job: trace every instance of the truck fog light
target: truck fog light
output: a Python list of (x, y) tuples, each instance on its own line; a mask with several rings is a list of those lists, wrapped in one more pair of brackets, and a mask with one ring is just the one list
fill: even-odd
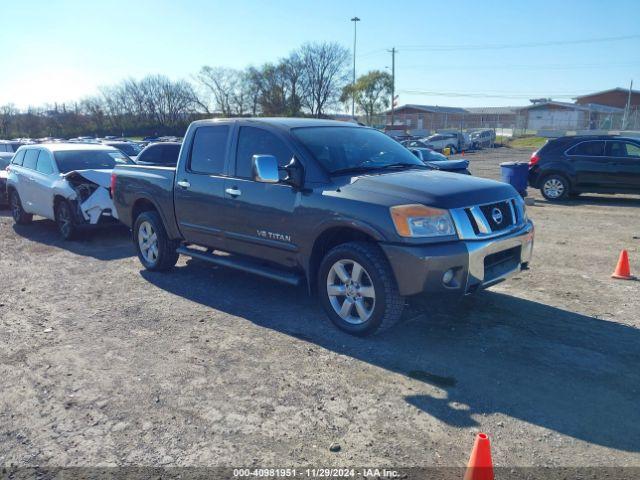
[(451, 283), (454, 277), (455, 273), (454, 269), (448, 269), (443, 275), (442, 280), (443, 284), (447, 285)]

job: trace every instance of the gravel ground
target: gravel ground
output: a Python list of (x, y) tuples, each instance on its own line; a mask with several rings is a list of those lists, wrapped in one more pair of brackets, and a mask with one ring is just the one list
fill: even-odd
[[(142, 271), (125, 228), (92, 232), (79, 242), (61, 242), (52, 221), (37, 220), (29, 227), (14, 226), (8, 211), (0, 211), (0, 375), (3, 379), (0, 397), (0, 465), (97, 466), (131, 465), (178, 466), (465, 466), (476, 431), (491, 435), (494, 461), (499, 466), (640, 466), (640, 283), (609, 279), (621, 248), (628, 248), (635, 273), (640, 273), (640, 197), (587, 195), (565, 204), (548, 204), (534, 191), (537, 203), (528, 210), (538, 229), (531, 270), (475, 296), (459, 299), (421, 297), (411, 301), (402, 324), (383, 335), (368, 339), (353, 338), (336, 330), (305, 291), (183, 258), (171, 274)], [(500, 161), (527, 158), (530, 153), (503, 148), (468, 155), (475, 175), (496, 178)]]

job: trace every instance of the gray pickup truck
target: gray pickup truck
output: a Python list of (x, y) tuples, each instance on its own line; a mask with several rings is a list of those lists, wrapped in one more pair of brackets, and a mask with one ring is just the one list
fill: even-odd
[(439, 295), (446, 292), (464, 295), (497, 283), (529, 266), (535, 231), (526, 213), (524, 202), (509, 184), (430, 169), (403, 146), (374, 129), (336, 121), (279, 118), (205, 120), (193, 122), (187, 130), (176, 167), (144, 166), (116, 166), (110, 188), (120, 220), (131, 227), (140, 262), (149, 270), (171, 270), (181, 254), (295, 285), (306, 283), (310, 292), (316, 292), (328, 316), (340, 329), (362, 336), (390, 326), (401, 317), (405, 297), (422, 293)]

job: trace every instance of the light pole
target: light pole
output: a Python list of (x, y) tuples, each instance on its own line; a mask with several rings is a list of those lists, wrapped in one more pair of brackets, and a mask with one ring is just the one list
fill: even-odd
[(355, 93), (356, 71), (356, 50), (357, 28), (357, 24), (361, 19), (356, 16), (350, 19), (354, 24), (354, 35), (353, 58), (353, 71), (352, 90), (353, 88), (352, 95), (352, 117), (355, 118)]

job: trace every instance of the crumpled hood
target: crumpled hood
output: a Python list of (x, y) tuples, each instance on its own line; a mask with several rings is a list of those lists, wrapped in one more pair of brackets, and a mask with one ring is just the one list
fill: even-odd
[(84, 170), (75, 170), (62, 175), (65, 179), (73, 176), (77, 174), (90, 181), (105, 188), (110, 188), (111, 175), (113, 170), (111, 169), (88, 169)]
[(515, 189), (508, 184), (491, 180), (455, 173), (433, 170), (428, 171), (416, 170), (411, 170), (400, 172), (365, 175), (351, 178), (351, 183), (340, 187), (342, 192), (348, 196), (360, 198), (367, 201), (367, 193), (374, 194), (377, 198), (390, 197), (406, 203), (418, 203), (439, 208), (448, 209), (495, 202), (517, 196)]

